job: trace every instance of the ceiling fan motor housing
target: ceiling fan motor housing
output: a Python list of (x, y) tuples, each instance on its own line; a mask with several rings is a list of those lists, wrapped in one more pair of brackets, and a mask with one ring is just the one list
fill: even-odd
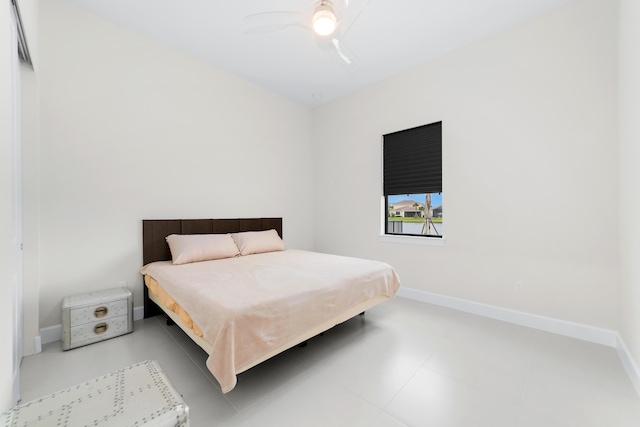
[(319, 35), (324, 36), (332, 34), (335, 30), (337, 26), (337, 19), (333, 4), (330, 0), (320, 0), (316, 6), (312, 20), (313, 30)]

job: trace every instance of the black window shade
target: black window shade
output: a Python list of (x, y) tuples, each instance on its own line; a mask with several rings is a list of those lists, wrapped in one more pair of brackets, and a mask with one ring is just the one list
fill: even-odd
[(442, 192), (442, 121), (389, 134), (383, 136), (383, 166), (384, 170), (383, 185), (384, 195), (436, 193)]

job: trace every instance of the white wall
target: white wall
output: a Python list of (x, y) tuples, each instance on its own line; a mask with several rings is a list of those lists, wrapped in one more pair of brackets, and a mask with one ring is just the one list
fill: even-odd
[(16, 48), (11, 42), (9, 30), (13, 24), (11, 18), (11, 2), (5, 2), (0, 3), (0, 61), (0, 230), (0, 285), (3, 290), (3, 298), (0, 298), (0, 322), (3, 326), (0, 330), (0, 340), (5, 344), (0, 347), (0, 411), (10, 407), (12, 403), (13, 329), (12, 276), (11, 227), (12, 194), (11, 189), (11, 147), (13, 124), (12, 115), (13, 95), (11, 83), (12, 64), (11, 57), (15, 54)]
[(620, 10), (620, 44), (619, 81), (620, 89), (619, 110), (620, 120), (619, 135), (620, 147), (619, 151), (620, 219), (620, 274), (621, 278), (620, 305), (620, 332), (626, 344), (636, 361), (640, 361), (640, 262), (640, 224), (638, 220), (640, 216), (640, 167), (640, 78), (640, 6), (640, 2), (633, 0), (622, 0)]
[(40, 326), (45, 327), (61, 323), (60, 302), (65, 295), (115, 286), (124, 279), (134, 290), (134, 305), (142, 305), (142, 279), (138, 272), (142, 262), (142, 218), (204, 218), (283, 216), (285, 245), (310, 250), (313, 245), (311, 130), (311, 111), (289, 100), (85, 12), (59, 0), (40, 2), (40, 145), (39, 192)]
[[(605, 328), (617, 329), (618, 282), (617, 169), (617, 2), (587, 0), (578, 2), (375, 85), (318, 109), (314, 117), (314, 153), (316, 208), (316, 250), (384, 260), (398, 269), (403, 286)], [(445, 248), (379, 242), (381, 203), (381, 136), (387, 133), (443, 120), (443, 183)], [(518, 295), (514, 290), (514, 281), (523, 281), (527, 292)]]

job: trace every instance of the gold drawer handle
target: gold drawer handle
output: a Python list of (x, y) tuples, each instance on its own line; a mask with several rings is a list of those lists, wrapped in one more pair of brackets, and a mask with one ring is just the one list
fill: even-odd
[(108, 328), (108, 324), (104, 322), (103, 322), (96, 325), (95, 326), (93, 330), (95, 334), (101, 334), (106, 332)]
[(108, 313), (108, 308), (104, 306), (103, 306), (96, 308), (94, 311), (94, 315), (96, 318), (100, 318), (105, 317)]

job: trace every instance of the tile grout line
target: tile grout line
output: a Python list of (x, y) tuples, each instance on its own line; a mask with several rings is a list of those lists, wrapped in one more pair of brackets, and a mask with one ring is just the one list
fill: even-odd
[[(191, 356), (185, 349), (169, 332), (165, 327), (161, 321), (156, 319), (156, 321), (160, 326), (163, 331), (175, 344), (186, 356), (201, 374), (217, 389), (218, 385), (213, 382), (207, 373), (203, 371), (199, 365)], [(236, 415), (240, 413), (238, 409), (222, 392), (218, 390), (227, 403), (236, 411)], [(180, 329), (183, 334), (185, 332)], [(156, 318), (160, 316), (155, 316)]]
[[(302, 372), (294, 377), (290, 380), (284, 383), (256, 401), (252, 403), (243, 409), (239, 409), (226, 395), (219, 390), (218, 391), (229, 405), (236, 411), (236, 416), (252, 407), (291, 382), (298, 378), (309, 370)], [(188, 351), (185, 350), (182, 346), (168, 331), (163, 325), (161, 321), (158, 320), (162, 329), (179, 348), (185, 353), (187, 357), (195, 366), (207, 379), (211, 383), (218, 389), (219, 386), (209, 375), (208, 369), (206, 372), (201, 368), (199, 363), (192, 358)], [(296, 358), (301, 364), (303, 362)], [(185, 333), (178, 327), (183, 334)]]
[(528, 363), (527, 372), (524, 383), (521, 397), (520, 402), (520, 407), (518, 417), (518, 421), (516, 426), (520, 426), (522, 420), (524, 407), (524, 403), (527, 392), (527, 388), (529, 381), (529, 376), (530, 378), (533, 362), (533, 352), (534, 344), (531, 340), (531, 345), (529, 351), (529, 358)]

